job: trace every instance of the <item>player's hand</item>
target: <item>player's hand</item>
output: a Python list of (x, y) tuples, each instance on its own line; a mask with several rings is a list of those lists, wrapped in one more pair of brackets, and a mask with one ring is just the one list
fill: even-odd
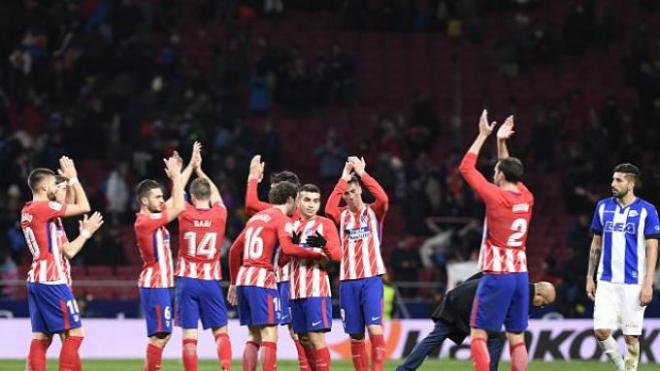
[(510, 138), (513, 133), (514, 135), (515, 131), (513, 130), (514, 126), (514, 119), (512, 114), (511, 116), (507, 117), (507, 118), (504, 123), (500, 126), (496, 134), (497, 138), (497, 139), (506, 140)]
[(590, 300), (595, 301), (595, 297), (596, 287), (594, 280), (590, 276), (586, 281), (586, 293)]
[(174, 178), (179, 176), (181, 172), (181, 162), (174, 156), (172, 156), (168, 158), (163, 160), (165, 164), (165, 171), (166, 175), (171, 179), (175, 179)]
[(261, 182), (263, 178), (264, 171), (265, 165), (261, 160), (261, 155), (255, 155), (251, 160), (250, 165), (248, 179), (255, 179), (259, 182)]
[(196, 141), (195, 141), (193, 145), (193, 147), (191, 157), (191, 161), (190, 161), (194, 169), (198, 169), (201, 168), (202, 159), (201, 154), (202, 146), (200, 142)]
[(104, 221), (102, 215), (97, 211), (92, 214), (90, 218), (85, 214), (83, 220), (79, 220), (79, 231), (82, 235), (84, 229), (90, 236), (96, 232), (100, 228)]
[(489, 124), (488, 117), (488, 113), (486, 109), (485, 108), (482, 112), (479, 123), (479, 134), (487, 137), (487, 136), (491, 135), (496, 125), (496, 122), (491, 122), (493, 123)]
[(58, 170), (58, 174), (68, 179), (72, 179), (77, 178), (77, 171), (74, 163), (72, 159), (66, 156), (62, 156), (59, 160), (60, 167)]
[(292, 231), (292, 240), (293, 244), (299, 245), (300, 244), (300, 240), (301, 234), (303, 232)]
[(350, 162), (353, 168), (353, 169), (358, 176), (363, 176), (365, 172), (366, 164), (363, 157), (359, 158), (356, 156), (351, 156), (348, 158), (348, 162)]
[(317, 247), (321, 248), (325, 247), (325, 246), (327, 242), (325, 238), (317, 231), (315, 235), (308, 236), (306, 240), (307, 245), (311, 247)]
[(653, 296), (653, 290), (652, 285), (648, 284), (644, 284), (641, 291), (640, 296), (640, 302), (641, 306), (645, 306), (649, 304), (652, 300)]
[(171, 157), (175, 158), (179, 163), (182, 167), (183, 161), (183, 160), (178, 152), (179, 151), (174, 150)]
[(347, 182), (351, 180), (351, 178), (353, 170), (353, 165), (350, 161), (346, 161), (342, 172), (341, 179)]
[(227, 296), (227, 300), (230, 305), (235, 306), (237, 305), (237, 301), (236, 286), (232, 284), (232, 285), (229, 286)]

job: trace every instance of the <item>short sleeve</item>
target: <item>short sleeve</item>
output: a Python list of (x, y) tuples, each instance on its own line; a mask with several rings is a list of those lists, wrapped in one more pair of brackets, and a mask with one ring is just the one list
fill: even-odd
[(168, 222), (167, 210), (163, 209), (160, 213), (155, 213), (145, 214), (141, 215), (140, 219), (137, 223), (136, 228), (143, 230), (155, 230), (160, 227), (166, 225)]
[(43, 220), (51, 220), (51, 219), (64, 216), (66, 211), (66, 204), (62, 204), (55, 201), (51, 201), (47, 203), (43, 203), (41, 207), (39, 207), (39, 215), (45, 219)]
[(645, 222), (645, 229), (644, 234), (646, 239), (660, 239), (660, 223), (657, 210), (655, 207), (651, 206), (647, 208), (647, 212), (648, 211)]
[(591, 225), (591, 229), (594, 234), (598, 235), (602, 235), (603, 231), (603, 229), (601, 217), (601, 212), (600, 212), (604, 206), (603, 204), (599, 202), (596, 207)]

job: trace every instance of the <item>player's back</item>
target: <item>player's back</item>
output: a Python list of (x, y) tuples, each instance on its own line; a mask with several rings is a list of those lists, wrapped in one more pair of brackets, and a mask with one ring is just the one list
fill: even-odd
[(242, 263), (237, 276), (237, 286), (254, 286), (272, 288), (276, 288), (274, 271), (275, 259), (278, 246), (278, 229), (291, 220), (278, 209), (271, 208), (260, 212), (251, 217), (246, 224), (244, 231), (244, 242)]
[(170, 238), (169, 232), (165, 226), (168, 222), (167, 210), (163, 209), (160, 213), (137, 213), (134, 227), (137, 245), (140, 255), (143, 260), (143, 268), (138, 281), (138, 286), (146, 288), (166, 288), (174, 286)]
[(179, 248), (175, 276), (212, 280), (221, 280), (220, 260), (221, 246), (224, 237), (227, 213), (226, 209), (221, 203), (216, 203), (209, 209), (199, 209), (190, 204), (186, 205), (185, 211), (179, 217)]
[(480, 259), (481, 270), (499, 272), (523, 272), (527, 270), (525, 252), (529, 226), (531, 221), (534, 202), (534, 198), (532, 194), (522, 182), (517, 183), (518, 190), (505, 190), (494, 185), (486, 191), (488, 195), (483, 197), (486, 207), (486, 216), (484, 238)]
[(64, 215), (66, 206), (57, 202), (39, 201), (33, 201), (25, 204), (21, 212), (21, 227), (25, 237), (27, 245), (33, 257), (33, 262), (28, 273), (28, 282), (55, 284), (66, 284), (66, 277), (62, 255), (62, 241), (58, 227), (57, 218)]

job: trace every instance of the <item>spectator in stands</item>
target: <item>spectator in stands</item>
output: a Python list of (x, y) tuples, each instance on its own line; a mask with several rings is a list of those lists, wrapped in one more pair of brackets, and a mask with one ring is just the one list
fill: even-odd
[[(6, 250), (2, 250), (2, 252), (0, 255), (0, 280), (18, 280), (19, 276), (17, 266), (11, 256)], [(7, 285), (3, 286), (0, 286), (0, 297), (3, 297), (11, 299), (14, 295), (18, 286), (16, 285)]]
[(129, 194), (129, 189), (127, 184), (125, 178), (127, 172), (126, 168), (126, 164), (121, 164), (118, 169), (112, 170), (106, 181), (105, 188), (106, 214), (112, 226), (115, 226), (124, 220), (128, 208)]
[(321, 180), (323, 189), (327, 190), (331, 188), (337, 179), (341, 174), (344, 167), (347, 154), (345, 147), (335, 128), (331, 126), (327, 130), (324, 145), (316, 149), (315, 155), (318, 159), (319, 167), (319, 176)]
[[(390, 261), (389, 266), (395, 281), (401, 281), (412, 282), (418, 280), (418, 271), (422, 266), (419, 254), (416, 247), (417, 239), (410, 237), (398, 242), (390, 257)], [(402, 296), (408, 298), (416, 296), (417, 289), (413, 287), (407, 287), (399, 289)]]

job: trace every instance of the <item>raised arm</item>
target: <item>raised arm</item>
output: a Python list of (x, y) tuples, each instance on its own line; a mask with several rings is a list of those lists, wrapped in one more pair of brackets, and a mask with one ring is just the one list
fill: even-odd
[(60, 167), (58, 171), (60, 175), (68, 179), (68, 186), (71, 187), (73, 203), (67, 203), (64, 215), (66, 217), (80, 215), (91, 211), (91, 207), (85, 192), (78, 179), (77, 170), (73, 161), (73, 160), (66, 156), (62, 156), (59, 161)]
[(77, 238), (63, 245), (62, 248), (64, 254), (68, 259), (72, 259), (81, 249), (83, 246), (100, 227), (103, 223), (102, 215), (98, 212), (94, 212), (90, 218), (86, 214), (83, 219), (79, 221), (79, 234)]
[(487, 112), (485, 109), (482, 113), (479, 124), (479, 134), (468, 151), (463, 158), (459, 166), (459, 171), (470, 186), (484, 201), (489, 198), (493, 198), (498, 193), (498, 187), (491, 183), (477, 170), (476, 165), (479, 153), (485, 141), (492, 132), (496, 123), (488, 124)]
[[(182, 181), (184, 188), (188, 183), (192, 174), (195, 169), (195, 160), (198, 156), (201, 150), (201, 145), (199, 142), (195, 141), (193, 145), (192, 153), (188, 165), (183, 169), (181, 173)], [(173, 156), (177, 158), (182, 165), (183, 161), (177, 151), (174, 151)]]
[(341, 210), (340, 205), (342, 198), (342, 194), (346, 189), (349, 181), (350, 181), (353, 168), (352, 164), (348, 161), (345, 164), (341, 177), (331, 193), (328, 198), (325, 208), (325, 212), (326, 216), (330, 218), (338, 225), (340, 224)]
[[(194, 153), (192, 161), (195, 172), (197, 176), (203, 179), (207, 180), (210, 186), (211, 195), (210, 200), (212, 205), (217, 203), (224, 206), (220, 191), (216, 185), (208, 175), (203, 171), (202, 167), (201, 144), (197, 153)], [(198, 145), (198, 142), (194, 143)]]
[(261, 160), (260, 155), (255, 155), (251, 160), (246, 191), (245, 200), (246, 212), (249, 217), (259, 212), (272, 207), (272, 204), (259, 200), (258, 195), (258, 185), (263, 179), (264, 168), (265, 164)]
[(511, 136), (514, 132), (513, 128), (514, 126), (514, 120), (513, 115), (510, 115), (500, 127), (497, 132), (497, 141), (498, 159), (502, 160), (508, 158), (509, 154), (506, 142)]
[(389, 205), (389, 200), (387, 194), (377, 181), (366, 172), (366, 164), (363, 157), (359, 158), (355, 156), (348, 157), (348, 160), (351, 164), (356, 175), (359, 176), (361, 181), (370, 193), (374, 196), (375, 200), (371, 205), (372, 208), (375, 212), (378, 219), (382, 221), (382, 220), (388, 209)]
[(174, 220), (185, 210), (184, 187), (181, 171), (181, 163), (176, 157), (172, 156), (169, 158), (164, 160), (165, 166), (165, 172), (172, 182), (172, 193), (170, 198), (166, 201), (167, 215), (168, 223)]

